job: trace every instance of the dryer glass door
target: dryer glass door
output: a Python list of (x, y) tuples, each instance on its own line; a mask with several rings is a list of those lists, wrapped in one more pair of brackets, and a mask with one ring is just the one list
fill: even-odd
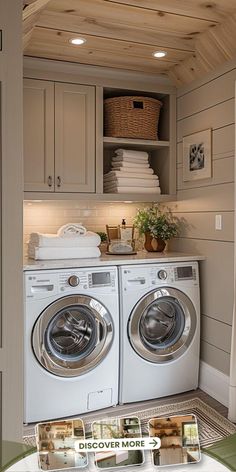
[(155, 363), (167, 361), (177, 358), (187, 349), (193, 338), (196, 328), (196, 320), (197, 320), (195, 308), (189, 298), (182, 292), (176, 289), (166, 287), (161, 289), (151, 292), (141, 299), (136, 306), (130, 316), (128, 327), (128, 333), (131, 345), (138, 354), (145, 359)]
[(106, 355), (111, 345), (113, 337), (113, 328), (111, 316), (105, 307), (99, 302), (91, 297), (83, 296), (69, 296), (58, 300), (52, 304), (42, 312), (35, 324), (32, 335), (33, 350), (37, 359), (43, 367), (53, 374), (64, 377), (71, 377), (78, 376), (94, 368)]

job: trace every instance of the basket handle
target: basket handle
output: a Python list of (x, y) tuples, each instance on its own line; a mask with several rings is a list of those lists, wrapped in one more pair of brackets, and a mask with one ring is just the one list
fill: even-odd
[(133, 108), (138, 109), (144, 109), (144, 104), (142, 100), (133, 100)]

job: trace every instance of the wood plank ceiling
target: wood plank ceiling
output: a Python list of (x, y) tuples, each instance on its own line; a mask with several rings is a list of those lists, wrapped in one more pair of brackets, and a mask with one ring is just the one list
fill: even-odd
[[(144, 72), (156, 75), (160, 74), (169, 75), (176, 85), (186, 84), (208, 72), (218, 65), (236, 56), (236, 0), (115, 0), (23, 0), (23, 35), (24, 55), (29, 56), (81, 63)], [(81, 46), (72, 45), (68, 40), (78, 36), (82, 37), (87, 41)], [(158, 50), (165, 51), (167, 55), (160, 59), (153, 57), (153, 53)]]

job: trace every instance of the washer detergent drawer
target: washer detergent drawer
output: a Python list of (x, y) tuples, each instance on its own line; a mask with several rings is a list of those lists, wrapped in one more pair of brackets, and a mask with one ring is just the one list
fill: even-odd
[(48, 298), (58, 293), (58, 277), (54, 274), (42, 274), (38, 275), (27, 275), (26, 278), (25, 291), (26, 289), (26, 300), (38, 300)]
[(88, 402), (87, 406), (88, 410), (94, 410), (104, 408), (112, 405), (112, 389), (105, 389), (100, 391), (90, 392), (88, 395)]

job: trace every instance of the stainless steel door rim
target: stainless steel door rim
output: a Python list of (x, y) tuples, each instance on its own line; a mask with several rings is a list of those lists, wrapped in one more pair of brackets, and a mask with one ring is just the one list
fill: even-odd
[(76, 377), (89, 371), (96, 367), (107, 354), (112, 344), (114, 332), (113, 322), (110, 314), (106, 307), (97, 300), (91, 297), (83, 295), (72, 295), (61, 298), (50, 305), (40, 314), (34, 326), (32, 334), (32, 345), (34, 353), (39, 363), (48, 371), (56, 376), (65, 377)]
[(138, 302), (132, 311), (128, 323), (128, 335), (131, 345), (138, 355), (148, 361), (155, 363), (161, 363), (173, 360), (178, 358), (186, 351), (192, 340), (196, 331), (197, 319), (196, 311), (190, 299), (180, 290), (168, 287), (156, 289), (142, 297)]

